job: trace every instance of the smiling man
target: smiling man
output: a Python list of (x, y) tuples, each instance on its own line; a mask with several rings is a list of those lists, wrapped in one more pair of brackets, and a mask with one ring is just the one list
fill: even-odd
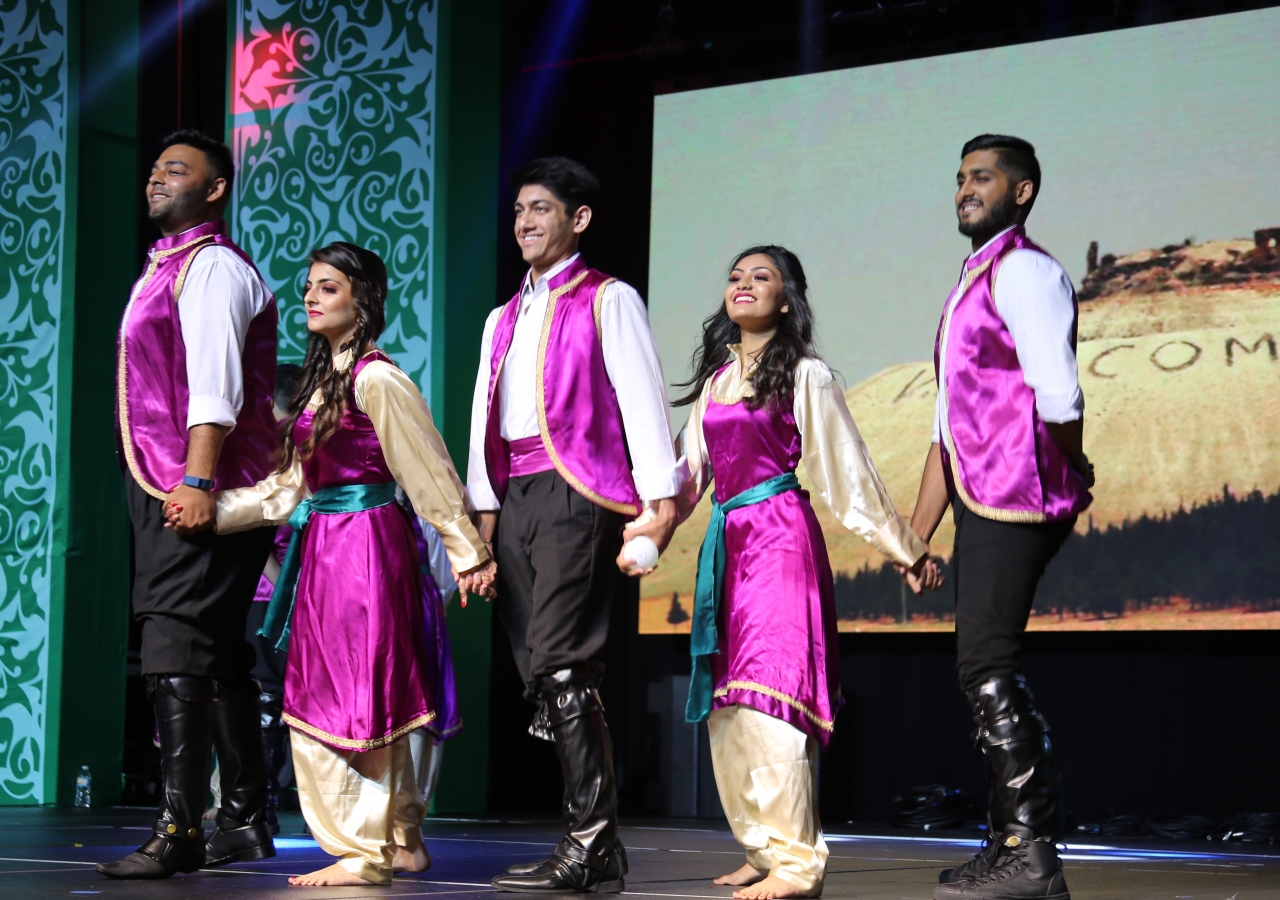
[[(224, 144), (189, 129), (167, 137), (144, 188), (149, 217), (164, 236), (150, 247), (146, 268), (134, 287), (117, 336), (117, 442), (134, 534), (135, 574), (131, 605), (142, 626), (142, 670), (158, 724), (164, 791), (151, 839), (117, 863), (97, 865), (100, 873), (116, 878), (154, 878), (275, 854), (265, 815), (267, 789), (252, 646), (245, 639), (246, 617), (272, 543), (270, 528), (219, 537), (210, 531), (216, 511), (212, 491), (251, 485), (270, 473), (278, 443), (272, 403), (275, 374), (277, 313), (274, 299), (247, 256), (229, 240), (223, 216), (234, 177), (232, 154)], [(222, 800), (216, 826), (206, 846), (201, 822), (213, 747), (220, 762)], [(164, 508), (181, 506), (190, 527), (167, 529)]]
[(611, 601), (619, 574), (623, 526), (647, 509), (653, 517), (633, 530), (665, 548), (677, 523), (674, 500), (687, 470), (675, 458), (661, 365), (642, 300), (633, 288), (586, 265), (578, 254), (579, 239), (591, 221), (600, 186), (590, 171), (568, 158), (535, 159), (513, 175), (515, 238), (529, 270), (514, 298), (487, 318), (473, 405), (467, 485), (486, 541), (496, 541), (498, 608), (530, 701), (539, 706), (530, 733), (555, 742), (566, 785), (564, 799), (569, 832), (545, 862), (512, 867), (492, 882), (500, 889), (528, 892), (622, 891), (627, 859), (616, 834), (617, 806), (612, 743), (597, 690), (604, 668), (600, 658), (608, 633)]
[[(1044, 718), (1037, 709), (1022, 672), (1019, 646), (1041, 575), (1091, 501), (1092, 470), (1082, 450), (1083, 401), (1075, 356), (1077, 309), (1073, 286), (1060, 264), (1027, 238), (1024, 225), (1040, 190), (1041, 172), (1032, 144), (1012, 136), (982, 135), (964, 145), (955, 198), (960, 233), (971, 240), (972, 251), (945, 306), (935, 349), (938, 393), (933, 436), (911, 525), (925, 540), (932, 536), (949, 505), (956, 525), (953, 565), (956, 599), (957, 670), (978, 727), (974, 736), (986, 759), (991, 790), (989, 845), (970, 862), (943, 872), (933, 896), (939, 900), (1069, 900), (1055, 844), (1064, 834), (1058, 776)], [(918, 593), (915, 576), (903, 574)]]

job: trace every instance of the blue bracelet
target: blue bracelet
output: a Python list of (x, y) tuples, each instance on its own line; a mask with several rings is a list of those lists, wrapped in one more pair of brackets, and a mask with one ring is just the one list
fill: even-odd
[(207, 479), (185, 474), (182, 483), (187, 486), (208, 492), (213, 490), (214, 482), (212, 479)]

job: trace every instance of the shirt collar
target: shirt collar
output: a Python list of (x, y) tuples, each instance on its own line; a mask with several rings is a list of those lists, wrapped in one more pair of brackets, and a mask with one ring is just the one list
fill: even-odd
[(1018, 226), (1016, 224), (1008, 227), (992, 237), (986, 243), (969, 255), (966, 261), (973, 259), (984, 251), (996, 241), (1004, 235)]
[(579, 257), (581, 253), (574, 253), (570, 257), (555, 265), (540, 277), (536, 283), (531, 283), (531, 269), (527, 272), (522, 284), (521, 293), (522, 297), (541, 288), (552, 278), (561, 273)]

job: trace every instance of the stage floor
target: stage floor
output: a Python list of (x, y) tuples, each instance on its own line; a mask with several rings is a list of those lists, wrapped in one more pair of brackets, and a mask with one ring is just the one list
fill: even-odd
[[(303, 832), (299, 815), (285, 816), (276, 858), (154, 882), (113, 882), (92, 871), (93, 862), (115, 860), (140, 844), (147, 834), (150, 812), (136, 809), (7, 809), (0, 813), (0, 896), (35, 900), (96, 895), (104, 900), (229, 898), (246, 900), (307, 896), (330, 900), (387, 894), (403, 897), (460, 895), (499, 896), (487, 886), (490, 878), (508, 864), (545, 856), (559, 836), (558, 822), (429, 819), (423, 830), (435, 864), (427, 874), (399, 877), (386, 888), (289, 888), (285, 876), (311, 871), (331, 861)], [(1275, 900), (1280, 897), (1280, 846), (1115, 840), (1072, 843), (1066, 855), (1069, 887), (1075, 900)], [(839, 825), (827, 835), (831, 853), (824, 897), (866, 900), (928, 900), (939, 869), (972, 855), (977, 842), (965, 835), (926, 836)], [(732, 890), (711, 886), (711, 878), (739, 866), (742, 855), (727, 829), (712, 822), (681, 820), (641, 820), (626, 823), (621, 832), (631, 860), (626, 896), (672, 898), (728, 898)]]

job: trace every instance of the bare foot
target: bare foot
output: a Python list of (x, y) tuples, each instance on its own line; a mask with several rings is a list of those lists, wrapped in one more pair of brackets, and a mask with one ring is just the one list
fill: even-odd
[(714, 879), (713, 884), (720, 885), (743, 886), (753, 885), (765, 879), (769, 874), (767, 869), (761, 869), (745, 863), (741, 868), (729, 874)]
[(396, 874), (406, 872), (420, 873), (431, 869), (431, 858), (424, 845), (420, 845), (414, 850), (395, 844), (393, 862), (393, 870)]
[(806, 896), (802, 890), (775, 876), (771, 875), (758, 882), (733, 893), (734, 900), (786, 900), (786, 898), (798, 898)]
[(301, 876), (293, 876), (288, 879), (290, 885), (299, 886), (368, 885), (372, 883), (353, 874), (337, 863), (324, 868)]

